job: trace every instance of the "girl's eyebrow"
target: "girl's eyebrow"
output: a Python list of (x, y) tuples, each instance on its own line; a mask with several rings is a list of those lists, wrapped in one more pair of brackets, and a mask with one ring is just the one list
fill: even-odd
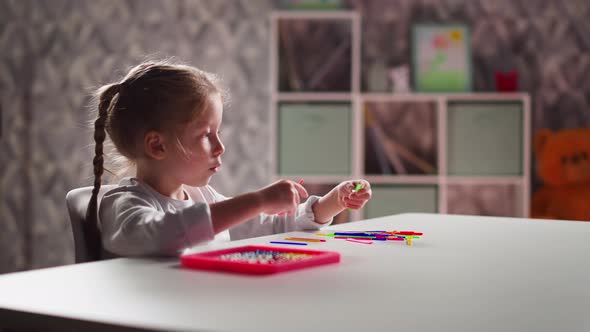
[[(192, 125), (189, 126), (190, 129), (188, 130), (195, 131), (201, 131), (207, 128), (214, 128), (215, 126), (215, 124), (214, 123), (210, 123), (203, 121), (192, 124)], [(217, 128), (219, 129), (222, 127), (220, 126)]]
[(190, 124), (189, 127), (195, 129), (201, 129), (206, 127), (210, 125), (211, 124), (206, 121), (202, 120), (198, 120), (193, 123)]

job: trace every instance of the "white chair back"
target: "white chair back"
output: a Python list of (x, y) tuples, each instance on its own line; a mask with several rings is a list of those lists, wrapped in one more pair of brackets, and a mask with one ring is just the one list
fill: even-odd
[[(93, 186), (88, 186), (74, 189), (68, 192), (66, 196), (66, 203), (74, 239), (75, 251), (75, 262), (79, 263), (91, 261), (90, 257), (98, 257), (99, 253), (91, 253), (90, 251), (95, 249), (90, 249), (85, 240), (83, 224), (86, 220), (86, 214), (88, 206), (92, 193)], [(98, 200), (99, 205), (104, 193), (116, 187), (116, 185), (102, 185), (99, 191)]]

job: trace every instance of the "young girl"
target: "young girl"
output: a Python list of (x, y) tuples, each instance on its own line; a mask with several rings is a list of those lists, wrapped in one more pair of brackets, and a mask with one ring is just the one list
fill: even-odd
[[(87, 221), (96, 238), (102, 238), (102, 255), (93, 259), (117, 256), (146, 256), (179, 255), (185, 248), (215, 240), (225, 241), (297, 230), (317, 229), (330, 223), (333, 217), (346, 208), (361, 209), (371, 196), (370, 184), (363, 180), (342, 182), (323, 197), (310, 196), (300, 184), (291, 181), (281, 180), (259, 190), (227, 199), (207, 184), (222, 165), (221, 157), (225, 150), (219, 135), (223, 113), (223, 95), (213, 75), (189, 66), (164, 63), (143, 63), (130, 71), (121, 82), (107, 85), (98, 90), (98, 114), (95, 125), (94, 187), (88, 210)], [(116, 188), (106, 192), (98, 205), (98, 197), (103, 171), (103, 144), (107, 133), (119, 153), (134, 165), (135, 177), (123, 179)], [(353, 192), (359, 183), (364, 189)], [(97, 252), (100, 252), (100, 242), (96, 241)]]

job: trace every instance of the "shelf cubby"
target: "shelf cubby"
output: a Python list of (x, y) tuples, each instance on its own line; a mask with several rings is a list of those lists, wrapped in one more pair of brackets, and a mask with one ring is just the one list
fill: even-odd
[[(449, 213), (525, 217), (529, 215), (530, 187), (530, 138), (531, 108), (530, 97), (525, 93), (470, 92), (466, 93), (397, 93), (361, 91), (361, 77), (367, 77), (364, 72), (375, 68), (361, 68), (361, 13), (354, 11), (281, 11), (273, 13), (271, 21), (271, 55), (270, 142), (272, 179), (286, 178), (296, 181), (303, 179), (308, 190), (323, 195), (344, 180), (364, 178), (372, 184), (373, 197), (361, 211), (346, 211), (346, 217), (338, 216), (338, 223), (407, 212)], [(297, 48), (297, 59), (289, 49)], [(295, 84), (294, 75), (302, 84)]]
[(279, 130), (278, 145), (279, 165), (278, 172), (282, 175), (311, 175), (315, 174), (326, 175), (351, 175), (351, 105), (344, 103), (284, 103), (279, 105)]
[(436, 104), (431, 102), (367, 102), (363, 106), (365, 144), (364, 173), (368, 175), (432, 175), (438, 173), (437, 152), (436, 142), (437, 138), (436, 111)]

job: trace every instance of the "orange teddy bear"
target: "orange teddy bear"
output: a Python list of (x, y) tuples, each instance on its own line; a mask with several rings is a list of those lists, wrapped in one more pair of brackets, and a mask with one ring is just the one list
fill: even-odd
[(534, 149), (536, 156), (539, 176), (544, 181), (544, 186), (532, 195), (531, 217), (536, 218), (590, 221), (590, 129), (586, 128), (568, 129), (557, 132), (542, 128), (535, 136)]

